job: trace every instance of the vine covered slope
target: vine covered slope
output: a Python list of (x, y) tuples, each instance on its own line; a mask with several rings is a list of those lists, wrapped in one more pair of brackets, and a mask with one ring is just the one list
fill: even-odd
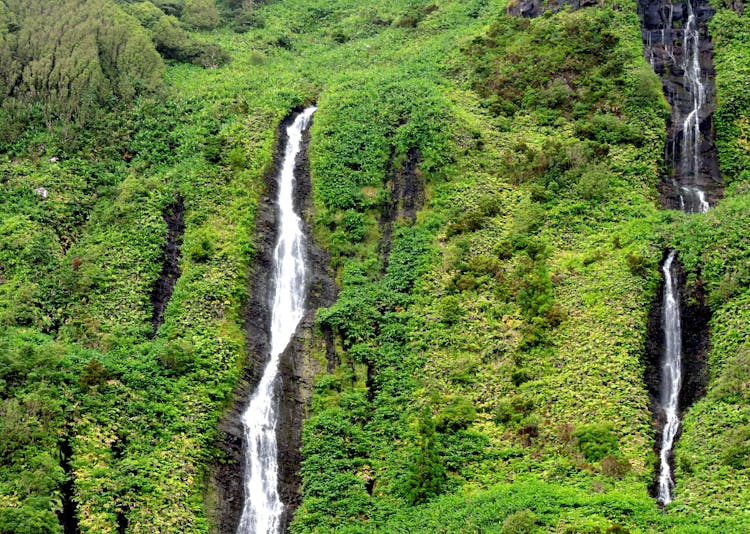
[[(339, 292), (334, 304), (318, 310), (309, 350), (319, 363), (302, 432), (301, 490), (290, 532), (741, 532), (750, 529), (750, 339), (750, 90), (750, 13), (718, 2), (710, 27), (716, 66), (715, 142), (726, 187), (723, 199), (705, 215), (663, 210), (659, 194), (669, 107), (643, 51), (636, 2), (557, 6), (536, 18), (514, 16), (520, 7), (504, 0), (280, 0), (265, 2), (181, 0), (132, 2), (65, 2), (48, 10), (38, 2), (0, 1), (0, 73), (13, 73), (0, 81), (0, 533), (77, 532), (218, 532), (223, 505), (215, 472), (226, 461), (220, 421), (257, 376), (248, 329), (251, 279), (258, 275), (265, 221), (262, 215), (282, 119), (306, 104), (317, 104), (309, 141), (310, 208), (305, 215), (316, 246), (326, 250)], [(710, 308), (707, 394), (687, 411), (676, 450), (675, 498), (664, 514), (649, 492), (654, 480), (656, 428), (647, 384), (649, 315), (660, 290), (659, 262), (670, 248), (677, 249), (689, 293)], [(165, 272), (177, 278), (172, 294), (157, 295)], [(101, 18), (87, 13), (100, 4)]]

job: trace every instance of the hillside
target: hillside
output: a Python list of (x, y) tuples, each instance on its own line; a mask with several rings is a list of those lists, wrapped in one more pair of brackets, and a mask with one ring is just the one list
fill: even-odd
[[(555, 3), (534, 3), (539, 17), (514, 16), (531, 4), (489, 0), (392, 0), (376, 3), (342, 0), (90, 2), (5, 2), (0, 2), (0, 437), (0, 533), (235, 532), (241, 477), (236, 412), (259, 379), (266, 337), (264, 288), (275, 221), (271, 185), (284, 138), (280, 124), (304, 106), (315, 102), (301, 200), (316, 270), (307, 318), (294, 342), (293, 387), (283, 393), (297, 411), (283, 425), (289, 433), (283, 492), (296, 513), (286, 519), (292, 532), (740, 532), (750, 529), (750, 340), (750, 91), (750, 18), (739, 3), (719, 4), (709, 24), (717, 82), (713, 128), (724, 189), (706, 214), (665, 209), (666, 157), (670, 106), (644, 53), (637, 3), (606, 2), (574, 9)], [(663, 287), (660, 266), (670, 248), (678, 253), (685, 306), (708, 326), (688, 333), (699, 352), (685, 358), (695, 370), (675, 451), (675, 498), (663, 513), (652, 495), (657, 468), (659, 304)]]

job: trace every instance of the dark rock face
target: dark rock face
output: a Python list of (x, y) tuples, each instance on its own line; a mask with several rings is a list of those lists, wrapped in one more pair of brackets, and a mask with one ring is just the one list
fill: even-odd
[(390, 188), (390, 202), (381, 207), (381, 214), (379, 224), (382, 231), (382, 236), (379, 247), (379, 251), (383, 259), (383, 271), (387, 270), (390, 251), (393, 223), (400, 219), (414, 223), (416, 219), (416, 213), (424, 205), (424, 180), (417, 168), (421, 158), (420, 150), (412, 147), (407, 152), (403, 164), (400, 168), (395, 168), (395, 147), (391, 147), (391, 153), (388, 163), (383, 185), (385, 189)]
[[(711, 315), (710, 310), (705, 303), (704, 291), (700, 282), (691, 288), (686, 286), (686, 275), (681, 264), (677, 261), (677, 279), (680, 290), (680, 313), (682, 332), (682, 386), (680, 391), (679, 404), (680, 412), (684, 413), (693, 403), (705, 395), (707, 380), (706, 364), (709, 348), (708, 326)], [(664, 282), (662, 281), (652, 303), (648, 321), (648, 336), (646, 346), (647, 364), (644, 379), (649, 391), (656, 430), (654, 449), (657, 457), (662, 440), (662, 430), (665, 422), (661, 401), (661, 371), (664, 355), (665, 336), (662, 323)], [(652, 493), (655, 497), (659, 465), (657, 460), (655, 478), (651, 487)]]
[(540, 16), (548, 11), (555, 13), (567, 7), (574, 9), (599, 5), (598, 0), (519, 0), (515, 2), (508, 3), (507, 11), (509, 15), (527, 18), (532, 18)]
[(178, 193), (173, 203), (168, 206), (163, 215), (167, 228), (167, 241), (164, 248), (162, 271), (152, 293), (151, 301), (153, 308), (152, 321), (153, 333), (154, 337), (163, 321), (164, 312), (171, 297), (175, 286), (180, 274), (179, 264), (182, 241), (185, 228), (184, 217), (184, 200)]
[[(279, 125), (278, 136), (279, 140), (274, 157), (274, 169), (266, 176), (267, 194), (258, 207), (255, 236), (256, 254), (253, 271), (249, 280), (250, 296), (245, 308), (244, 323), (246, 334), (246, 347), (249, 358), (246, 370), (235, 392), (231, 407), (220, 422), (217, 447), (224, 453), (224, 461), (214, 466), (214, 495), (207, 495), (207, 507), (219, 534), (235, 534), (244, 505), (244, 430), (241, 418), (251, 394), (258, 384), (270, 351), (270, 327), (273, 284), (273, 252), (277, 238), (278, 225), (275, 201), (277, 194), (276, 176), (280, 168), (287, 139), (286, 129), (300, 110), (296, 110)], [(335, 285), (329, 268), (327, 255), (308, 240), (307, 252), (310, 286), (308, 290), (306, 313), (280, 361), (281, 388), (277, 429), (279, 476), (279, 492), (285, 505), (285, 512), (282, 518), (282, 530), (286, 530), (300, 501), (300, 482), (299, 474), (302, 425), (311, 396), (314, 377), (321, 371), (319, 363), (312, 357), (313, 348), (323, 344), (328, 356), (334, 353), (332, 334), (315, 332), (314, 321), (317, 308), (331, 305), (336, 299)], [(303, 145), (296, 163), (295, 206), (304, 220), (311, 207), (311, 186), (306, 157), (309, 135), (306, 131), (303, 138)], [(305, 223), (306, 236), (312, 236), (309, 223)]]
[[(690, 197), (692, 192), (699, 190), (703, 192), (708, 203), (713, 204), (722, 196), (722, 183), (715, 149), (712, 119), (715, 106), (715, 71), (713, 65), (713, 48), (706, 25), (715, 12), (707, 0), (687, 0), (691, 3), (672, 3), (668, 0), (639, 0), (638, 6), (641, 23), (645, 56), (661, 79), (665, 96), (672, 108), (668, 129), (668, 138), (665, 154), (667, 167), (671, 169), (670, 176), (662, 183), (661, 192), (665, 207), (695, 212), (701, 210)], [(691, 115), (697, 116), (699, 135), (694, 139)], [(690, 79), (694, 68), (693, 59), (697, 60), (698, 83)], [(691, 13), (695, 21), (690, 25)]]

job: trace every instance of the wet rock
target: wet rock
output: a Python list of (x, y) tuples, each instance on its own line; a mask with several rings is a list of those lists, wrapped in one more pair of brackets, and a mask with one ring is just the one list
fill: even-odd
[(413, 224), (416, 219), (416, 212), (423, 207), (425, 197), (424, 188), (424, 179), (417, 169), (422, 156), (419, 150), (413, 147), (408, 150), (402, 165), (398, 168), (395, 167), (395, 147), (391, 147), (391, 153), (388, 161), (384, 178), (384, 189), (390, 189), (390, 201), (381, 208), (380, 225), (382, 236), (379, 246), (379, 252), (383, 260), (383, 271), (387, 270), (391, 245), (392, 229), (394, 222), (400, 219), (407, 221)]
[[(706, 364), (710, 346), (708, 326), (711, 317), (710, 310), (705, 303), (705, 294), (700, 280), (692, 287), (687, 287), (685, 272), (677, 257), (676, 270), (679, 293), (682, 337), (682, 385), (679, 398), (680, 414), (684, 413), (691, 405), (705, 395), (708, 377)], [(664, 282), (662, 281), (651, 305), (648, 322), (648, 335), (646, 345), (646, 368), (644, 379), (649, 392), (656, 433), (654, 451), (658, 457), (659, 447), (662, 442), (662, 431), (665, 422), (660, 398), (661, 386), (661, 371), (664, 354), (665, 336), (662, 323)], [(655, 496), (656, 478), (651, 488)], [(658, 477), (658, 461), (654, 472)]]
[(181, 272), (179, 266), (181, 246), (185, 228), (184, 217), (185, 206), (182, 196), (177, 194), (174, 202), (165, 209), (163, 217), (167, 227), (167, 238), (163, 252), (163, 263), (161, 272), (152, 292), (151, 300), (152, 306), (152, 333), (154, 337), (163, 321), (163, 316)]
[[(698, 59), (704, 102), (696, 109), (697, 90), (687, 77), (684, 66), (692, 47), (692, 41), (686, 38), (686, 29), (691, 10), (685, 2), (672, 4), (666, 0), (657, 1), (639, 0), (638, 7), (641, 24), (645, 56), (661, 79), (665, 96), (672, 109), (667, 131), (668, 139), (665, 154), (667, 165), (672, 170), (660, 186), (664, 206), (671, 209), (682, 209), (686, 211), (701, 211), (689, 192), (699, 189), (705, 193), (706, 200), (712, 205), (723, 195), (723, 187), (716, 154), (712, 118), (715, 107), (715, 71), (713, 65), (713, 46), (708, 33), (707, 24), (715, 12), (707, 0), (691, 0), (691, 7), (696, 19), (698, 38)], [(693, 157), (692, 129), (686, 131), (687, 116), (697, 111), (699, 132), (697, 158)], [(688, 192), (680, 201), (681, 189)]]

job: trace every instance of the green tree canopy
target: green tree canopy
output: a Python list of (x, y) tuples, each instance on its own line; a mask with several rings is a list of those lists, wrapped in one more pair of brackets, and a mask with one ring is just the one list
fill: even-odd
[(213, 0), (185, 0), (181, 21), (188, 26), (197, 29), (214, 29), (219, 23), (219, 12)]
[(163, 63), (147, 34), (135, 18), (125, 13), (110, 0), (92, 0), (85, 2), (68, 0), (52, 3), (41, 0), (5, 0), (0, 6), (0, 100), (13, 99), (25, 103), (43, 103), (49, 118), (76, 118), (84, 120), (88, 113), (112, 100), (129, 101), (139, 94), (157, 91), (162, 86)]

